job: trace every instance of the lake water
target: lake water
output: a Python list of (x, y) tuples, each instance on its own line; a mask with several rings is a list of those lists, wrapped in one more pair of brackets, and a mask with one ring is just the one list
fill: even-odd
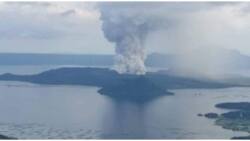
[[(205, 89), (170, 90), (176, 94), (173, 96), (165, 96), (143, 103), (138, 103), (127, 101), (118, 101), (109, 97), (97, 93), (98, 87), (74, 86), (61, 86), (41, 85), (19, 82), (12, 82), (0, 81), (0, 109), (1, 113), (0, 120), (0, 134), (6, 135), (23, 139), (45, 139), (49, 138), (66, 139), (72, 138), (83, 139), (93, 138), (98, 139), (111, 138), (126, 139), (130, 138), (163, 139), (228, 139), (234, 136), (240, 136), (249, 135), (246, 133), (238, 132), (222, 129), (221, 127), (214, 125), (214, 120), (209, 119), (197, 116), (198, 113), (216, 112), (219, 113), (225, 112), (225, 110), (215, 108), (214, 105), (221, 102), (250, 101), (250, 88)], [(59, 66), (0, 66), (0, 73), (11, 72), (23, 74), (37, 73), (50, 68), (54, 68)]]

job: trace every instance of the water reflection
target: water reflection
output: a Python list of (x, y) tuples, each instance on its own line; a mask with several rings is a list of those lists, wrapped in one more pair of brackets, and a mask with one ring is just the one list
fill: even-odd
[(100, 138), (107, 139), (146, 139), (151, 138), (148, 134), (148, 127), (149, 121), (145, 118), (149, 117), (147, 115), (147, 107), (150, 103), (159, 98), (160, 97), (145, 100), (141, 101), (137, 101), (125, 99), (125, 100), (109, 97), (112, 101), (112, 105), (110, 110), (106, 115), (105, 117), (108, 118), (103, 120), (103, 133), (100, 137)]

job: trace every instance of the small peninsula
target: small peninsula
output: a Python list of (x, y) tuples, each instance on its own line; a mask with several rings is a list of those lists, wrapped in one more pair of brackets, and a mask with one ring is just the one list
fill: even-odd
[[(230, 111), (223, 113), (218, 116), (215, 121), (215, 124), (222, 127), (222, 128), (231, 130), (236, 131), (241, 131), (245, 132), (250, 133), (250, 102), (229, 102), (225, 103), (220, 103), (215, 105), (215, 107), (223, 109), (231, 110)], [(242, 137), (232, 137), (232, 139), (250, 139), (250, 136), (244, 136)]]

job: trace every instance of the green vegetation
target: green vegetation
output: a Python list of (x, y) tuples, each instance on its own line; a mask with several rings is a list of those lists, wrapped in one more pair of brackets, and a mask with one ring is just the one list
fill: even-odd
[[(215, 124), (222, 127), (222, 128), (227, 129), (234, 131), (241, 131), (250, 133), (250, 103), (248, 102), (238, 102), (234, 103), (221, 103), (216, 105), (217, 108), (219, 108), (233, 110), (222, 114), (217, 118), (216, 119)], [(246, 136), (242, 137), (234, 137), (231, 139), (249, 139), (250, 137), (250, 136)]]
[(215, 121), (216, 125), (218, 125), (224, 128), (225, 129), (227, 129), (235, 131), (240, 131), (249, 132), (250, 134), (250, 119), (246, 120), (247, 119), (232, 119), (226, 118), (222, 116), (221, 116)]

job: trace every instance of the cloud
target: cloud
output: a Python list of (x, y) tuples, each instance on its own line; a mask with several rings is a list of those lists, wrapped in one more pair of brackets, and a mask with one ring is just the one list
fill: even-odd
[(64, 3), (56, 2), (58, 3), (38, 2), (8, 2), (0, 4), (0, 15), (1, 16), (0, 23), (0, 30), (2, 34), (0, 35), (0, 39), (27, 39), (31, 38), (40, 39), (44, 39), (71, 38), (78, 38), (84, 33), (88, 26), (92, 24), (98, 20), (98, 12), (95, 11), (95, 9), (90, 7), (91, 4), (85, 3)]
[[(113, 54), (112, 46), (103, 37), (101, 29), (98, 10), (95, 7), (95, 3), (77, 2), (0, 2), (0, 52), (29, 53), (61, 53), (104, 54)], [(70, 14), (64, 14), (70, 11), (75, 11)]]

